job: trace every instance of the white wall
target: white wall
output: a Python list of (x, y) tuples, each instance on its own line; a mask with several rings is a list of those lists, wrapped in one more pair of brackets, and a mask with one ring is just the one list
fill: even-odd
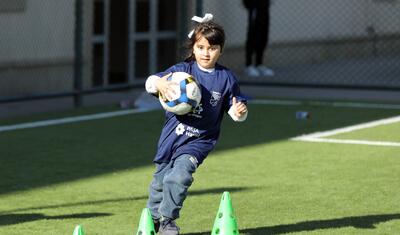
[(70, 0), (29, 0), (27, 4), (24, 12), (14, 12), (0, 13), (0, 63), (10, 63), (43, 60), (73, 58), (74, 16), (74, 1)]
[(242, 5), (242, 0), (204, 0), (204, 7), (203, 11), (206, 13), (213, 13), (215, 21), (222, 25), (224, 27), (226, 34), (226, 45), (237, 45), (241, 44), (245, 41), (246, 37), (247, 25), (247, 12)]
[[(271, 34), (270, 38), (272, 43), (277, 42), (310, 40), (356, 36), (366, 36), (366, 27), (373, 26), (378, 33), (400, 33), (400, 1), (394, 0), (272, 0), (271, 13)], [(74, 0), (31, 0), (26, 2), (25, 12), (6, 12), (0, 13), (0, 63), (40, 60), (73, 58), (74, 16)], [(216, 21), (223, 25), (227, 34), (227, 45), (242, 46), (245, 40), (247, 27), (247, 13), (242, 4), (242, 0), (204, 0), (204, 12), (210, 12), (214, 14)]]
[[(332, 39), (337, 38), (367, 36), (366, 28), (372, 25), (378, 34), (396, 33), (400, 33), (400, 1), (396, 0), (286, 0), (272, 0), (271, 13), (271, 33), (270, 38), (272, 43), (277, 42), (291, 42), (324, 39)], [(210, 12), (214, 14), (216, 21), (223, 25), (227, 33), (227, 45), (242, 45), (245, 40), (247, 24), (247, 13), (243, 6), (241, 0), (204, 0), (204, 12)]]

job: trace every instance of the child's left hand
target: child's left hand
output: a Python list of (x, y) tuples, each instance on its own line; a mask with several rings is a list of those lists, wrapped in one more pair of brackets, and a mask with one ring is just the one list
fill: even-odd
[(246, 104), (245, 104), (241, 102), (237, 102), (236, 97), (233, 97), (232, 100), (232, 104), (234, 112), (235, 115), (239, 118), (246, 113), (247, 113), (247, 108)]

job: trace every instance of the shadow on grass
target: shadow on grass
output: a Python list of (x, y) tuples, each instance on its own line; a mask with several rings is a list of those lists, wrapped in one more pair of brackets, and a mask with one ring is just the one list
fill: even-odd
[[(393, 220), (397, 220), (400, 219), (400, 214), (382, 214), (378, 215), (371, 215), (348, 217), (334, 219), (322, 220), (306, 221), (292, 224), (288, 224), (272, 226), (261, 227), (241, 230), (239, 229), (241, 234), (257, 235), (278, 234), (282, 234), (298, 232), (306, 232), (323, 229), (337, 229), (347, 227), (352, 227), (360, 229), (374, 229), (376, 224)], [(195, 233), (188, 233), (184, 235), (195, 235), (210, 234), (211, 230), (207, 232)]]
[[(3, 214), (6, 214), (19, 212), (35, 210), (52, 209), (64, 208), (71, 207), (80, 206), (97, 205), (109, 203), (118, 203), (128, 201), (145, 200), (149, 197), (147, 196), (128, 197), (99, 200), (91, 201), (84, 201), (72, 203), (68, 203), (52, 205), (47, 205), (31, 207), (21, 208), (5, 211), (0, 211), (0, 216), (3, 216)], [(189, 195), (194, 196), (209, 194), (221, 194), (225, 191), (234, 192), (243, 191), (252, 189), (252, 187), (225, 187), (223, 188), (216, 188), (201, 190), (189, 190)]]
[[(132, 170), (136, 168), (151, 165), (164, 119), (162, 111), (152, 112), (84, 122), (19, 130), (0, 133), (0, 165), (2, 169), (0, 173), (0, 195), (20, 191), (101, 175), (124, 170)], [(253, 105), (249, 107), (250, 113), (247, 121), (243, 123), (235, 123), (227, 116), (222, 125), (221, 137), (215, 151), (223, 151), (229, 149), (268, 143), (284, 140), (303, 134), (326, 130), (360, 123), (396, 115), (398, 110), (384, 110), (322, 107), (312, 106), (273, 106)], [(306, 110), (312, 113), (312, 119), (299, 121), (294, 117), (297, 110)]]
[(85, 213), (73, 214), (54, 216), (47, 216), (43, 214), (39, 213), (27, 213), (25, 214), (6, 214), (0, 215), (0, 226), (4, 226), (11, 225), (28, 222), (40, 220), (50, 220), (71, 219), (84, 219), (98, 217), (110, 216), (113, 214), (107, 213)]

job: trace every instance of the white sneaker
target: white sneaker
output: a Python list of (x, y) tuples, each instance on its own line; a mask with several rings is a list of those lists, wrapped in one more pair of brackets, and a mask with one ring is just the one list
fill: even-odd
[(247, 66), (244, 71), (247, 76), (252, 77), (256, 77), (261, 76), (261, 75), (260, 71), (254, 66), (252, 64), (251, 66)]
[(257, 66), (257, 68), (259, 72), (262, 76), (274, 76), (275, 74), (273, 70), (269, 68), (264, 65), (261, 65)]

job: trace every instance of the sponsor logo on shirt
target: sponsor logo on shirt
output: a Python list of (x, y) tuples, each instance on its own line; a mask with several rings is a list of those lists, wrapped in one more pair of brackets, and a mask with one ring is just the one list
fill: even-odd
[(184, 134), (185, 130), (185, 126), (181, 123), (176, 127), (175, 132), (178, 136)]
[(190, 126), (186, 126), (185, 128), (185, 125), (181, 123), (179, 123), (175, 130), (176, 135), (180, 136), (181, 135), (185, 135), (189, 137), (200, 137), (200, 133), (198, 129)]

